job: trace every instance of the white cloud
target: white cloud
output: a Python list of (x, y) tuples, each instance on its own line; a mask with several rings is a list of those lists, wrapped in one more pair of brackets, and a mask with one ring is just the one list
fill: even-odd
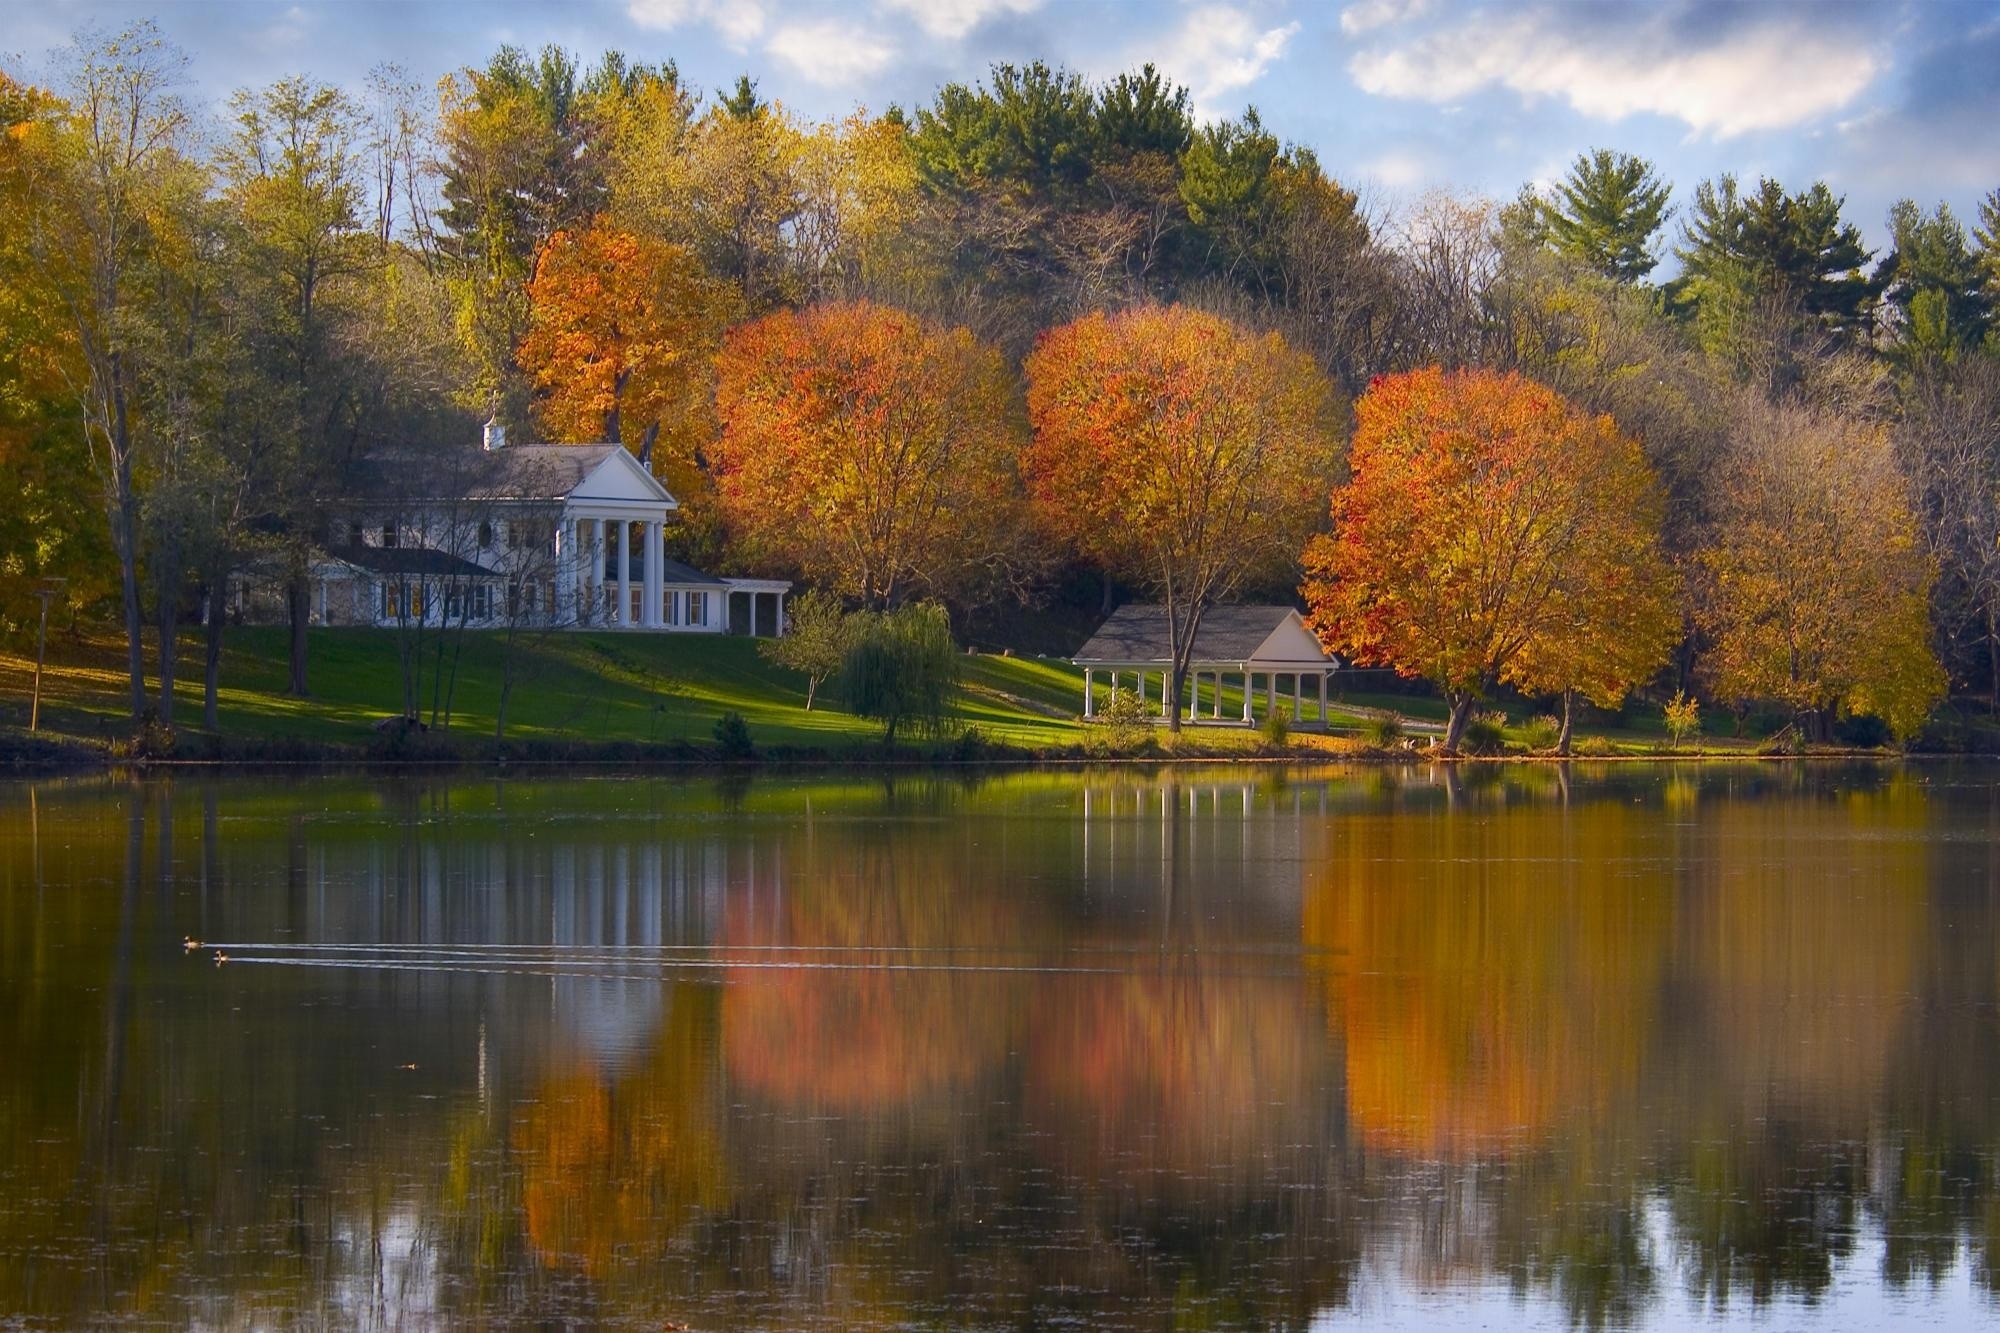
[(1878, 55), (1835, 26), (1781, 16), (1713, 37), (1707, 46), (1691, 48), (1660, 22), (1578, 27), (1569, 13), (1542, 11), (1501, 17), (1473, 16), (1405, 43), (1362, 51), (1348, 65), (1357, 85), (1370, 93), (1445, 103), (1497, 85), (1527, 97), (1560, 97), (1586, 116), (1614, 120), (1645, 111), (1679, 119), (1697, 133), (1726, 138), (1746, 132), (1794, 126), (1847, 104), (1871, 83), (1882, 67)]
[(1430, 9), (1432, 0), (1358, 0), (1342, 10), (1339, 21), (1342, 32), (1350, 37), (1392, 24), (1419, 17)]
[(1160, 67), (1189, 88), (1198, 117), (1211, 120), (1218, 112), (1217, 101), (1230, 93), (1255, 83), (1282, 54), (1300, 26), (1296, 21), (1279, 28), (1260, 29), (1247, 10), (1222, 4), (1194, 9), (1168, 39), (1157, 60)]
[(879, 74), (895, 56), (894, 44), (862, 31), (847, 22), (830, 18), (786, 25), (776, 30), (765, 49), (811, 81), (830, 88), (848, 87)]
[(626, 13), (640, 27), (665, 31), (695, 22), (708, 24), (731, 46), (739, 50), (745, 49), (765, 28), (765, 12), (758, 0), (629, 0)]
[(929, 36), (952, 41), (960, 39), (996, 15), (1029, 13), (1039, 8), (1044, 0), (883, 0), (885, 9), (907, 13)]

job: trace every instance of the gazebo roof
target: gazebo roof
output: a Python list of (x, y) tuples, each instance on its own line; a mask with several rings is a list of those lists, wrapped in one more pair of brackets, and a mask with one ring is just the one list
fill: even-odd
[[(1202, 664), (1242, 664), (1289, 669), (1330, 669), (1339, 665), (1304, 626), (1302, 618), (1293, 607), (1273, 605), (1234, 605), (1208, 608), (1197, 629), (1189, 661)], [(1071, 659), (1082, 666), (1168, 666), (1172, 660), (1166, 608), (1156, 604), (1129, 604), (1116, 610)]]

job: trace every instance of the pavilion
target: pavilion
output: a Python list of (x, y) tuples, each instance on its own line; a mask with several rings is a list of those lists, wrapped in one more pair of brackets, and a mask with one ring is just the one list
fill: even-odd
[[(1327, 679), (1340, 665), (1306, 628), (1298, 611), (1288, 606), (1240, 605), (1208, 608), (1200, 619), (1189, 660), (1187, 721), (1222, 721), (1222, 694), (1226, 677), (1235, 677), (1243, 698), (1240, 724), (1256, 721), (1258, 683), (1262, 679), (1265, 716), (1279, 708), (1280, 682), (1289, 680), (1290, 718), (1305, 721), (1303, 706), (1308, 696), (1314, 704), (1313, 720), (1327, 722)], [(1108, 673), (1114, 693), (1128, 672), (1141, 699), (1151, 700), (1148, 678), (1157, 675), (1161, 712), (1165, 716), (1172, 661), (1166, 608), (1153, 604), (1129, 604), (1115, 611), (1071, 660), (1084, 669), (1084, 717), (1096, 716), (1095, 689), (1098, 673)], [(1205, 697), (1209, 716), (1202, 717)]]

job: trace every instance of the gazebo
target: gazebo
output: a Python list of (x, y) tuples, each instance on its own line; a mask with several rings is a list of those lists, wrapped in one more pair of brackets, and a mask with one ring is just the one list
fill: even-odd
[[(1214, 606), (1202, 614), (1189, 658), (1187, 721), (1203, 721), (1203, 680), (1208, 681), (1208, 720), (1221, 723), (1224, 679), (1236, 676), (1242, 692), (1242, 725), (1256, 721), (1258, 681), (1263, 680), (1266, 716), (1278, 708), (1280, 681), (1289, 678), (1291, 718), (1304, 721), (1303, 703), (1311, 697), (1315, 719), (1323, 725), (1328, 720), (1326, 679), (1340, 665), (1306, 628), (1298, 611), (1286, 606)], [(1148, 677), (1158, 675), (1161, 716), (1165, 717), (1172, 660), (1166, 608), (1152, 604), (1129, 604), (1115, 611), (1071, 660), (1084, 669), (1084, 717), (1096, 716), (1095, 690), (1098, 673), (1108, 673), (1113, 692), (1119, 690), (1128, 671), (1139, 697), (1150, 701)]]

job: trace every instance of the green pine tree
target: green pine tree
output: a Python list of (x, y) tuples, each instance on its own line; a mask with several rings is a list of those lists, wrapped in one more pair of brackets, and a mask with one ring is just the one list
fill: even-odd
[(1564, 179), (1555, 185), (1549, 197), (1538, 198), (1536, 211), (1543, 236), (1552, 248), (1619, 282), (1642, 281), (1658, 263), (1653, 242), (1667, 215), (1672, 186), (1660, 179), (1651, 161), (1603, 148), (1579, 155)]

